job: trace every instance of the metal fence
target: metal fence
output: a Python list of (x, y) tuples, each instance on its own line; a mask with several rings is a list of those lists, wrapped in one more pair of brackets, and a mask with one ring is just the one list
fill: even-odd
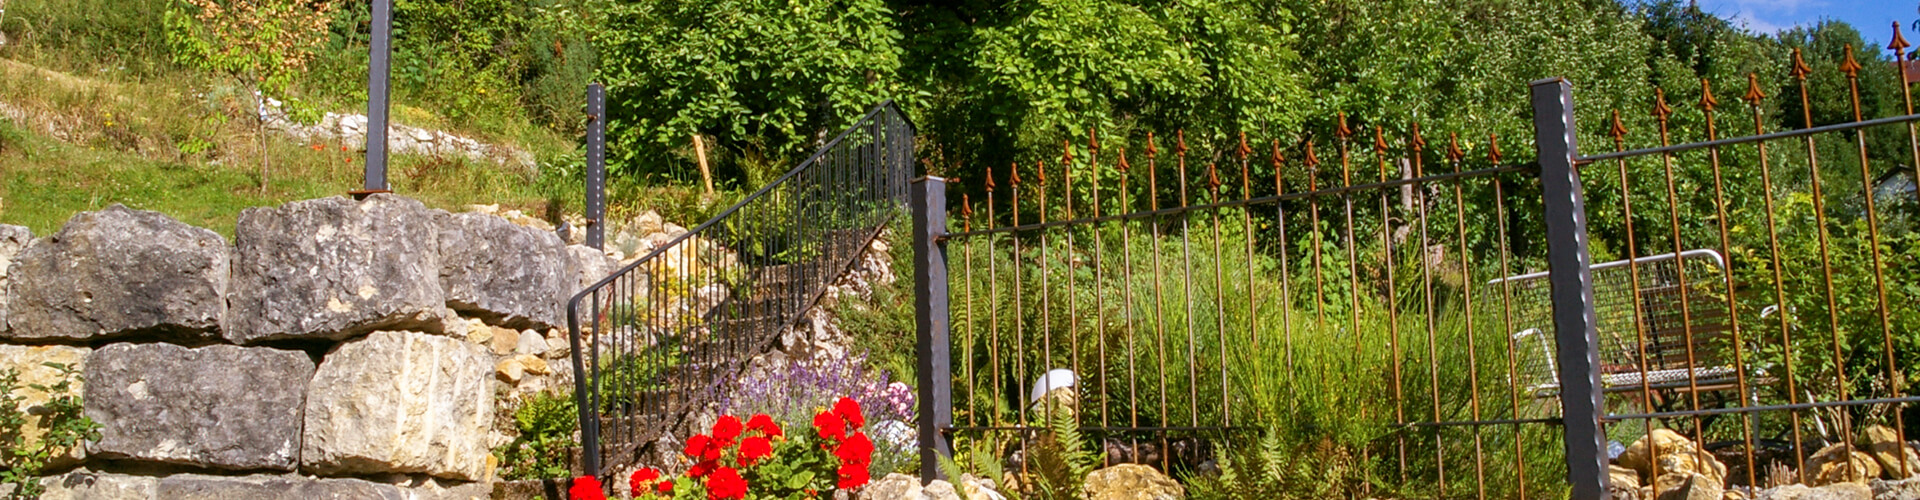
[[(724, 383), (733, 380), (753, 357), (771, 348), (781, 330), (795, 324), (837, 278), (850, 268), (892, 219), (902, 213), (907, 197), (907, 181), (912, 169), (914, 127), (890, 100), (873, 108), (795, 168), (708, 221), (672, 238), (571, 298), (567, 305), (583, 450), (586, 473), (597, 474), (638, 461), (647, 444), (686, 425), (686, 419), (723, 396)], [(603, 152), (596, 140), (589, 153), (599, 158)]]
[[(1920, 161), (1910, 94), (1903, 115), (1866, 120), (1854, 89), (1852, 122), (1765, 131), (1769, 99), (1806, 100), (1807, 68), (1796, 53), (1792, 68), (1801, 94), (1769, 98), (1751, 78), (1745, 98), (1755, 126), (1744, 138), (1721, 138), (1709, 81), (1688, 121), (1702, 127), (1677, 146), (1664, 93), (1647, 96), (1659, 130), (1633, 132), (1611, 122), (1612, 154), (1583, 154), (1576, 138), (1573, 85), (1558, 78), (1531, 83), (1537, 162), (1503, 163), (1495, 137), (1474, 148), (1449, 133), (1446, 146), (1429, 145), (1416, 124), (1395, 135), (1381, 124), (1353, 131), (1346, 120), (1297, 142), (1239, 140), (1191, 162), (1186, 138), (1128, 138), (1138, 151), (1103, 150), (1093, 132), (1050, 164), (1015, 165), (978, 180), (950, 206), (946, 179), (928, 178), (914, 184), (923, 478), (939, 477), (936, 460), (957, 448), (1005, 460), (1023, 483), (1060, 430), (1075, 430), (1103, 464), (1143, 462), (1173, 473), (1205, 474), (1230, 452), (1287, 429), (1324, 438), (1288, 452), (1321, 454), (1322, 479), (1357, 492), (1397, 497), (1607, 498), (1612, 457), (1662, 427), (1687, 437), (1694, 448), (1652, 448), (1648, 464), (1674, 453), (1710, 455), (1728, 468), (1721, 486), (1733, 489), (1819, 481), (1810, 457), (1829, 447), (1852, 452), (1868, 419), (1908, 440), (1904, 366), (1920, 361), (1919, 200), (1875, 185)], [(1838, 68), (1857, 87), (1857, 65)], [(1628, 151), (1634, 139), (1658, 145)]]

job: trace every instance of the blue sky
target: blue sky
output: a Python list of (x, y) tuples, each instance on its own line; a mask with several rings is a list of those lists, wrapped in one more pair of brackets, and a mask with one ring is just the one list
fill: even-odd
[(1823, 19), (1843, 20), (1859, 29), (1867, 40), (1883, 47), (1890, 36), (1890, 22), (1897, 20), (1902, 23), (1904, 35), (1910, 41), (1918, 39), (1913, 30), (1913, 22), (1920, 17), (1920, 0), (1697, 0), (1702, 9), (1764, 33), (1769, 33), (1799, 25), (1812, 25)]

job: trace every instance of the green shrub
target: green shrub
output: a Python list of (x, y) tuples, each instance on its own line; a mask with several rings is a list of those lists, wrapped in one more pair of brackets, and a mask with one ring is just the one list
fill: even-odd
[[(52, 459), (67, 454), (86, 441), (98, 441), (100, 425), (84, 415), (81, 397), (73, 393), (74, 384), (81, 381), (81, 374), (69, 365), (49, 362), (43, 365), (58, 371), (60, 379), (51, 386), (34, 384), (26, 386), (47, 396), (48, 400), (30, 413), (40, 416), (38, 424), (29, 420), (29, 410), (22, 407), (26, 400), (24, 396), (17, 394), (21, 389), (18, 370), (10, 368), (0, 372), (0, 483), (15, 485), (14, 498), (37, 498), (42, 490), (37, 475)], [(44, 434), (36, 441), (30, 443), (24, 430), (33, 425), (44, 427)]]
[(542, 392), (527, 398), (513, 413), (513, 421), (519, 435), (511, 442), (493, 451), (500, 464), (500, 475), (504, 480), (568, 478), (571, 474), (569, 449), (577, 445), (575, 433), (578, 427), (579, 417), (572, 393)]

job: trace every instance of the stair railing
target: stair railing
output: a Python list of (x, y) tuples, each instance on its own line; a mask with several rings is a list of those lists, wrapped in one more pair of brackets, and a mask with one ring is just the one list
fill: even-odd
[(637, 462), (646, 445), (688, 424), (688, 417), (712, 406), (753, 357), (771, 350), (781, 331), (796, 324), (835, 280), (858, 264), (865, 250), (895, 216), (904, 212), (913, 164), (914, 127), (892, 101), (880, 103), (796, 167), (708, 221), (663, 242), (568, 300), (567, 309), (576, 399), (580, 419), (581, 467), (588, 476)]

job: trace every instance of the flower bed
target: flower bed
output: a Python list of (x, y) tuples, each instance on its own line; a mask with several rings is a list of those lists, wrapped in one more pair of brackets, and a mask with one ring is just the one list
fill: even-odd
[[(875, 444), (865, 432), (866, 418), (861, 405), (851, 398), (841, 397), (832, 407), (814, 414), (811, 432), (788, 436), (769, 414), (756, 414), (743, 421), (736, 415), (721, 415), (708, 434), (695, 435), (686, 441), (683, 453), (696, 463), (680, 477), (665, 477), (658, 469), (642, 468), (627, 478), (635, 499), (722, 500), (817, 498), (830, 496), (834, 490), (856, 490), (869, 484)], [(594, 477), (579, 477), (568, 492), (570, 500), (606, 500), (605, 487)]]

